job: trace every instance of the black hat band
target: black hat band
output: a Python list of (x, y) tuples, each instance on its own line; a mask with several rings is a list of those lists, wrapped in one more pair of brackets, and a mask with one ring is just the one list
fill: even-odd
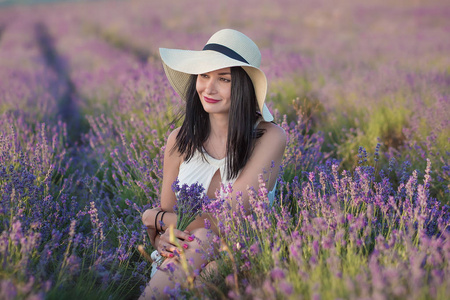
[(223, 54), (233, 59), (249, 64), (243, 57), (233, 50), (225, 46), (219, 44), (213, 43), (209, 44), (206, 44), (203, 49), (204, 50), (210, 50), (218, 52)]

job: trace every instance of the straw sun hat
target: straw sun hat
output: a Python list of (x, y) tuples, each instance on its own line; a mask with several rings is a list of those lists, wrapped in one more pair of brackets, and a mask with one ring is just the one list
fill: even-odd
[(222, 29), (211, 36), (207, 43), (201, 51), (197, 51), (160, 48), (160, 53), (167, 78), (176, 92), (185, 100), (186, 89), (191, 74), (203, 74), (223, 68), (241, 66), (246, 72), (252, 81), (260, 111), (265, 121), (272, 121), (273, 117), (264, 102), (266, 97), (267, 89), (267, 80), (264, 72), (259, 69), (261, 58), (261, 54), (257, 46), (252, 40), (242, 33), (238, 31), (230, 29)]

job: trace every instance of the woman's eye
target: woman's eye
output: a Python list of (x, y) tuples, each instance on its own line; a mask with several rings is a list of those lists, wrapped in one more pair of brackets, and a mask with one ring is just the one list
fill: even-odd
[(226, 78), (220, 78), (220, 80), (227, 83), (231, 82), (231, 80)]
[(208, 78), (208, 75), (206, 74), (201, 74), (200, 76), (203, 78)]

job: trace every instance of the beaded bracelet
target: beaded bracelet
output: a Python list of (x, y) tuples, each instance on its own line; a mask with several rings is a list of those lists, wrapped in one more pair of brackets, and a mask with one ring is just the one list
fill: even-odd
[(157, 230), (157, 219), (159, 214), (163, 212), (164, 211), (158, 211), (158, 212), (155, 218), (155, 230)]
[(164, 223), (163, 222), (163, 218), (166, 212), (167, 211), (164, 211), (161, 216), (160, 225), (161, 230), (159, 231), (163, 231), (163, 227), (162, 227)]

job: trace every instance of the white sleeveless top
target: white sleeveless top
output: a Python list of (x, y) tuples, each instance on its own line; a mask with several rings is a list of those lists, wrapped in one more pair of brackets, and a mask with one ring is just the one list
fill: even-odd
[[(201, 184), (205, 190), (205, 194), (208, 191), (211, 181), (218, 169), (220, 173), (221, 182), (226, 188), (229, 184), (233, 185), (237, 177), (231, 180), (227, 180), (227, 175), (225, 162), (225, 158), (221, 159), (216, 159), (211, 156), (203, 149), (203, 153), (206, 159), (204, 159), (199, 151), (196, 151), (190, 161), (183, 161), (180, 166), (178, 177), (180, 187), (184, 184), (191, 185), (195, 183)], [(267, 194), (271, 205), (273, 204), (274, 196), (275, 196), (276, 182), (274, 188)], [(261, 117), (255, 126), (256, 127), (260, 123)]]

